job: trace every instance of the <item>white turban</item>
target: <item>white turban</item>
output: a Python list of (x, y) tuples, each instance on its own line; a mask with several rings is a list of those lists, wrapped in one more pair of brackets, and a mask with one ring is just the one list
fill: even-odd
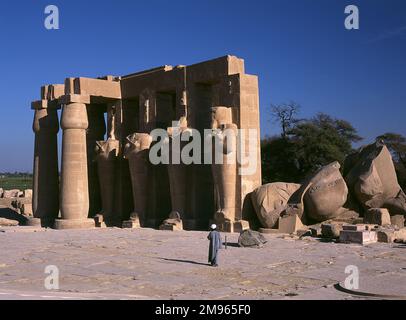
[(212, 228), (213, 230), (217, 228), (216, 224), (212, 224), (211, 226), (211, 230)]

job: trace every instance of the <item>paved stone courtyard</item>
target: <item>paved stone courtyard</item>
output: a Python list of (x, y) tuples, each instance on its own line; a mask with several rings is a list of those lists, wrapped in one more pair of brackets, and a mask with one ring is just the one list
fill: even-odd
[[(406, 246), (401, 244), (388, 244), (376, 243), (364, 246), (326, 243), (314, 238), (295, 239), (285, 235), (265, 235), (269, 241), (262, 249), (242, 248), (237, 246), (238, 234), (221, 234), (227, 236), (228, 248), (221, 251), (219, 268), (207, 266), (207, 232), (183, 231), (173, 232), (148, 229), (125, 229), (113, 228), (89, 230), (37, 230), (30, 227), (2, 227), (0, 231), (0, 299), (363, 299), (367, 298), (339, 291), (333, 286), (346, 278), (345, 269), (349, 264), (359, 267), (360, 279), (360, 290), (377, 294), (406, 296)], [(60, 274), (60, 291), (45, 290), (44, 280), (48, 275), (43, 272), (48, 264), (58, 266)]]

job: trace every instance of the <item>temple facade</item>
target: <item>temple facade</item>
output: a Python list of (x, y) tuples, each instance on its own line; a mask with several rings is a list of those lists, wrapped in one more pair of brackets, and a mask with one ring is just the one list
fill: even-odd
[[(120, 77), (110, 76), (98, 78), (67, 78), (63, 84), (46, 85), (41, 88), (41, 100), (33, 102), (35, 143), (34, 158), (33, 207), (34, 218), (30, 223), (59, 229), (74, 228), (88, 228), (97, 226), (144, 227), (195, 230), (206, 229), (211, 222), (217, 223), (222, 231), (239, 231), (249, 227), (247, 196), (261, 184), (261, 176), (258, 80), (257, 76), (245, 74), (243, 60), (234, 56), (226, 56), (220, 58), (188, 66), (164, 66)], [(174, 145), (177, 134), (190, 131), (199, 132), (203, 137), (206, 129), (216, 130), (216, 135), (227, 129), (234, 130), (238, 136), (239, 129), (250, 129), (257, 133), (254, 137), (247, 134), (239, 137), (247, 147), (255, 142), (255, 170), (246, 174), (240, 174), (241, 164), (174, 163), (171, 158), (170, 163), (152, 164), (148, 154), (157, 142), (152, 135), (155, 129), (165, 130), (168, 134), (167, 145), (171, 155), (179, 150)], [(236, 154), (235, 140), (223, 155), (228, 156)], [(58, 152), (58, 132), (62, 134), (61, 152)], [(182, 139), (181, 146), (189, 142)], [(205, 151), (202, 145), (202, 159)]]

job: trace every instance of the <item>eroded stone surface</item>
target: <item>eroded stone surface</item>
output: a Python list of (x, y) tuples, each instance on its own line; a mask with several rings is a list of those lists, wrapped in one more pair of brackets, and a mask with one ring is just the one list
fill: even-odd
[(367, 210), (371, 208), (387, 208), (392, 216), (397, 214), (406, 215), (406, 196), (399, 186), (392, 157), (387, 147), (379, 141), (375, 143), (361, 148), (355, 153), (348, 156), (345, 161), (345, 179), (349, 188), (353, 193), (361, 205)]

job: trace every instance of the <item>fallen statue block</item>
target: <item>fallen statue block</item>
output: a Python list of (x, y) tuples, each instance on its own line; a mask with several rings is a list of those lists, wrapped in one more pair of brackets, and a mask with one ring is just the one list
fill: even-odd
[(383, 142), (377, 141), (377, 142), (361, 148), (356, 152), (350, 155), (345, 159), (344, 172), (345, 177), (349, 190), (353, 193), (360, 204), (367, 210), (371, 208), (387, 208), (392, 216), (397, 214), (406, 215), (406, 196), (402, 190), (398, 182), (391, 154)]
[(279, 182), (262, 185), (251, 193), (251, 198), (255, 211), (260, 222), (263, 227), (269, 229), (276, 227), (281, 212), (285, 210), (288, 202), (292, 195), (300, 188), (299, 184)]
[(337, 161), (323, 167), (307, 182), (311, 186), (306, 192), (304, 196), (304, 209), (307, 217), (315, 221), (320, 222), (337, 217), (340, 213), (344, 211), (343, 206), (347, 200), (348, 190), (345, 182), (340, 172), (340, 165)]

